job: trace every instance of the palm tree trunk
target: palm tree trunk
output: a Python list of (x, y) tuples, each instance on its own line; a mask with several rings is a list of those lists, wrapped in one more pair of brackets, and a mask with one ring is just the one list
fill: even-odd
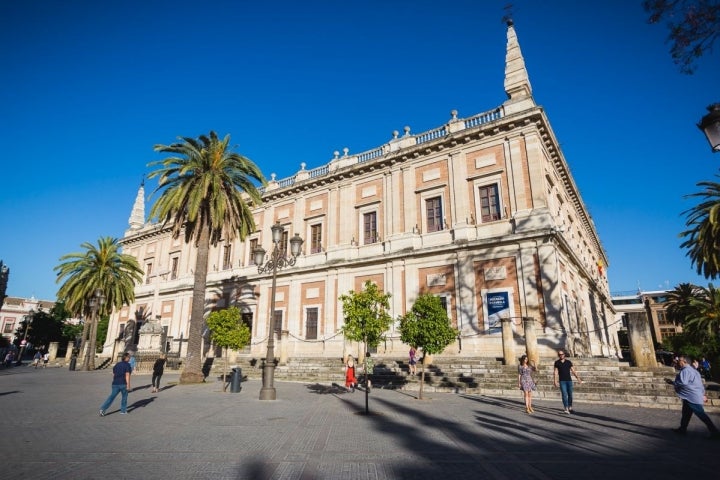
[(90, 333), (88, 353), (88, 366), (87, 370), (91, 371), (95, 369), (96, 344), (97, 336), (97, 329), (99, 321), (99, 314), (96, 314), (91, 326)]
[(89, 330), (88, 337), (86, 341), (86, 351), (83, 360), (83, 365), (82, 370), (87, 371), (91, 371), (95, 369), (95, 359), (96, 343), (95, 339), (97, 334), (97, 315), (94, 315), (92, 319), (89, 323), (88, 330)]
[(184, 369), (180, 377), (180, 384), (191, 384), (204, 382), (205, 378), (202, 368), (202, 336), (204, 323), (205, 297), (210, 241), (209, 232), (205, 226), (200, 233), (195, 268), (191, 315), (188, 334), (188, 350)]
[(83, 323), (83, 328), (81, 338), (81, 343), (79, 347), (79, 360), (82, 361), (84, 366), (86, 354), (87, 340), (88, 330), (89, 326), (90, 326), (86, 316), (85, 320)]

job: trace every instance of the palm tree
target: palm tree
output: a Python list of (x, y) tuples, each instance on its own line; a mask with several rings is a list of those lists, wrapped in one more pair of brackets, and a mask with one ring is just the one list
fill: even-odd
[[(67, 310), (75, 315), (83, 315), (91, 320), (84, 323), (81, 351), (87, 351), (83, 366), (84, 370), (93, 370), (96, 347), (96, 335), (98, 318), (107, 315), (115, 308), (119, 309), (124, 305), (130, 305), (134, 300), (134, 285), (142, 281), (143, 273), (135, 257), (121, 253), (118, 239), (109, 237), (99, 238), (96, 246), (86, 242), (81, 245), (84, 251), (65, 255), (60, 258), (61, 263), (54, 268), (57, 273), (56, 283), (63, 282), (58, 291), (58, 298), (63, 299)], [(105, 300), (94, 312), (91, 306), (96, 291), (101, 292)], [(90, 345), (85, 349), (87, 339)]]
[(720, 331), (720, 289), (716, 289), (711, 282), (707, 288), (700, 287), (700, 294), (690, 301), (694, 311), (684, 325), (690, 333), (697, 335), (698, 337), (711, 340), (716, 338)]
[(720, 273), (720, 183), (710, 182), (700, 182), (696, 186), (705, 187), (704, 191), (691, 194), (686, 197), (699, 197), (706, 200), (682, 213), (687, 215), (686, 226), (690, 228), (680, 233), (680, 237), (687, 237), (680, 247), (689, 249), (686, 254), (691, 260), (691, 265), (696, 268), (697, 273), (712, 279), (717, 278)]
[(229, 146), (230, 135), (222, 139), (212, 130), (207, 136), (203, 135), (197, 139), (180, 137), (181, 142), (168, 145), (155, 145), (155, 151), (174, 155), (163, 160), (152, 162), (147, 166), (160, 165), (158, 169), (149, 174), (149, 178), (159, 177), (158, 186), (154, 192), (163, 191), (150, 210), (150, 218), (156, 218), (164, 225), (171, 223), (173, 238), (178, 238), (183, 230), (186, 243), (195, 242), (197, 249), (191, 315), (188, 336), (188, 350), (186, 364), (180, 379), (180, 383), (199, 383), (204, 381), (201, 364), (206, 282), (210, 246), (216, 246), (221, 239), (232, 240), (237, 237), (242, 240), (255, 229), (252, 213), (243, 196), (248, 195), (251, 202), (257, 206), (262, 202), (261, 195), (252, 180), (265, 184), (265, 179), (258, 167), (249, 159), (231, 150)]
[(668, 320), (678, 325), (683, 325), (688, 317), (692, 316), (695, 309), (692, 305), (692, 300), (696, 298), (702, 294), (702, 289), (695, 285), (688, 283), (679, 283), (673, 290), (668, 292), (666, 304), (666, 313)]

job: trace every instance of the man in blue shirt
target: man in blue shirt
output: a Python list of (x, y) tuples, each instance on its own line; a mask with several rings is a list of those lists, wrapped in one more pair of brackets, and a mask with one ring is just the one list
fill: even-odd
[(676, 393), (682, 401), (682, 409), (681, 424), (679, 428), (673, 429), (677, 433), (683, 435), (686, 433), (688, 425), (693, 413), (706, 425), (710, 432), (710, 437), (716, 439), (720, 438), (720, 433), (704, 410), (703, 404), (707, 401), (705, 390), (700, 373), (696, 369), (691, 366), (691, 359), (687, 356), (683, 355), (678, 358), (678, 365), (680, 369), (674, 381), (667, 379), (667, 382), (673, 385)]
[(122, 394), (120, 414), (127, 414), (127, 405), (128, 391), (130, 388), (130, 378), (132, 369), (128, 361), (130, 358), (130, 353), (124, 353), (122, 359), (122, 360), (113, 367), (113, 377), (111, 394), (102, 405), (99, 412), (100, 416), (104, 416), (107, 409), (112, 403), (118, 394)]

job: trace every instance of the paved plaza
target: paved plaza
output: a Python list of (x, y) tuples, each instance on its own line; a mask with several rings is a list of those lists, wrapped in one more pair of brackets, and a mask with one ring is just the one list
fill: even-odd
[[(119, 415), (119, 396), (104, 418), (98, 417), (99, 406), (110, 392), (111, 371), (71, 372), (64, 368), (35, 369), (25, 366), (0, 370), (0, 423), (2, 427), (2, 470), (7, 477), (34, 479), (355, 479), (637, 479), (717, 478), (720, 471), (720, 442), (708, 439), (705, 427), (694, 417), (687, 435), (680, 438), (670, 430), (679, 424), (680, 411), (576, 403), (576, 414), (562, 414), (559, 401), (538, 401), (535, 415), (526, 415), (519, 392), (515, 398), (496, 398), (474, 395), (429, 393), (423, 402), (403, 391), (373, 390), (369, 397), (370, 415), (365, 415), (365, 392), (348, 393), (331, 385), (278, 382), (276, 401), (258, 401), (260, 381), (244, 382), (240, 393), (221, 393), (221, 383), (214, 379), (202, 385), (179, 386), (177, 373), (165, 374), (161, 393), (151, 394), (150, 375), (134, 375), (128, 415)], [(713, 420), (720, 426), (720, 415), (712, 414)]]

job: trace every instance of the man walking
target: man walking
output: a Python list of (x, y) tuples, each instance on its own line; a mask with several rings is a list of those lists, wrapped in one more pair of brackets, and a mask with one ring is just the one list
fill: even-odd
[(99, 412), (100, 416), (105, 416), (106, 411), (119, 393), (122, 394), (120, 414), (127, 414), (127, 404), (128, 392), (130, 388), (130, 378), (132, 369), (128, 361), (130, 358), (130, 354), (126, 352), (122, 355), (122, 360), (113, 367), (113, 377), (111, 394), (102, 405)]
[(673, 429), (676, 433), (682, 435), (686, 434), (688, 425), (693, 413), (706, 425), (710, 432), (710, 438), (720, 439), (720, 433), (704, 410), (703, 404), (707, 401), (705, 390), (700, 373), (696, 369), (691, 366), (691, 361), (689, 357), (685, 355), (681, 355), (678, 360), (680, 370), (677, 374), (674, 381), (666, 379), (667, 383), (673, 385), (677, 395), (682, 401), (682, 408), (681, 423), (679, 428)]
[(571, 361), (566, 359), (566, 352), (562, 349), (557, 352), (559, 358), (554, 362), (554, 387), (560, 387), (564, 409), (564, 413), (568, 414), (573, 412), (573, 383), (571, 375), (574, 375), (577, 380), (582, 384), (583, 382), (579, 377)]
[(42, 355), (40, 351), (38, 349), (35, 354), (33, 358), (33, 364), (35, 369), (37, 369), (39, 363), (42, 358)]

